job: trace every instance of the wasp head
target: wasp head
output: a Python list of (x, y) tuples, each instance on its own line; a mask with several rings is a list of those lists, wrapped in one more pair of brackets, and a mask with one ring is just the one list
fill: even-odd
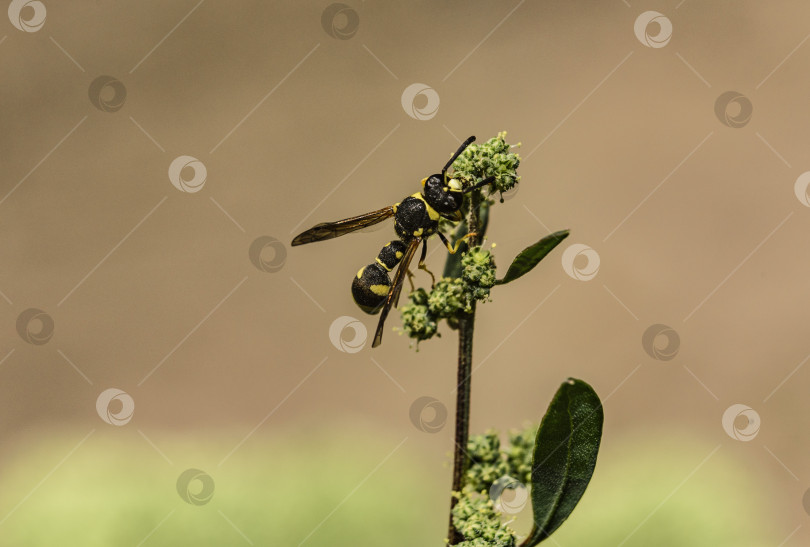
[(440, 174), (434, 174), (422, 181), (424, 186), (423, 193), (426, 202), (438, 212), (441, 214), (452, 214), (459, 210), (463, 202), (463, 195), (461, 182), (456, 179), (452, 179), (446, 180), (446, 177)]

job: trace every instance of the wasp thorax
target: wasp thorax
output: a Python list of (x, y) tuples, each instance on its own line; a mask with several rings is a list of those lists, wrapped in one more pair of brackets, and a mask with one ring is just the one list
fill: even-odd
[(395, 231), (400, 238), (406, 241), (416, 237), (421, 237), (425, 238), (435, 233), (438, 227), (439, 213), (428, 202), (422, 193), (417, 193), (404, 199), (398, 204), (395, 216)]

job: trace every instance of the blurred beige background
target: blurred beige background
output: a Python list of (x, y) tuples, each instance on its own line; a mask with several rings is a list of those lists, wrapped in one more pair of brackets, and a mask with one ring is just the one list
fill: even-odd
[[(550, 231), (570, 227), (572, 236), (528, 277), (493, 292), (494, 301), (478, 308), (471, 431), (511, 428), (540, 418), (560, 382), (570, 375), (589, 381), (605, 401), (605, 438), (596, 476), (585, 498), (617, 499), (600, 478), (631, 456), (629, 444), (649, 441), (651, 467), (665, 482), (637, 515), (617, 516), (613, 523), (633, 546), (682, 495), (734, 463), (754, 485), (741, 493), (729, 478), (728, 499), (743, 504), (742, 535), (758, 513), (767, 530), (749, 545), (805, 545), (810, 538), (802, 497), (810, 486), (807, 385), (807, 239), (810, 201), (794, 185), (810, 167), (806, 2), (694, 1), (351, 2), (337, 9), (328, 2), (45, 2), (16, 9), (36, 27), (1, 23), (0, 196), (0, 319), (0, 396), (2, 400), (0, 466), (26, 473), (17, 490), (0, 492), (0, 535), (57, 493), (48, 484), (77, 472), (74, 463), (120, 441), (143, 451), (136, 463), (160, 476), (167, 501), (158, 518), (138, 524), (135, 531), (156, 546), (176, 516), (160, 521), (179, 501), (182, 511), (208, 511), (235, 543), (261, 534), (235, 506), (186, 507), (174, 491), (174, 479), (190, 466), (208, 472), (225, 492), (229, 467), (250, 466), (239, 455), (295, 434), (314, 443), (328, 432), (361, 449), (370, 435), (378, 440), (353, 479), (337, 488), (333, 503), (298, 505), (303, 523), (290, 532), (290, 544), (325, 545), (365, 488), (410, 470), (425, 477), (418, 513), (438, 545), (445, 528), (455, 382), (455, 334), (449, 330), (413, 352), (392, 313), (382, 347), (345, 353), (329, 340), (330, 325), (343, 316), (359, 319), (371, 334), (377, 322), (353, 305), (350, 279), (392, 237), (392, 225), (312, 246), (289, 248), (291, 237), (312, 225), (384, 207), (417, 190), (420, 179), (438, 170), (463, 137), (486, 139), (505, 129), (511, 142), (522, 142), (521, 186), (514, 197), (494, 208), (489, 233), (501, 269), (521, 249)], [(423, 433), (410, 422), (409, 406), (424, 395), (439, 399), (452, 415), (438, 434)], [(108, 388), (123, 390), (135, 406), (131, 420), (117, 427), (100, 419), (95, 400)], [(562, 266), (563, 251), (578, 242), (594, 249), (599, 269), (590, 281), (575, 280)], [(680, 338), (673, 359), (656, 361), (641, 344), (644, 332), (656, 323), (669, 326)], [(186, 182), (205, 171), (204, 185), (183, 193), (170, 180), (170, 164), (182, 155), (200, 162), (180, 172)], [(249, 259), (250, 245), (263, 236), (283, 242), (261, 254), (269, 271), (263, 271)], [(761, 424), (740, 417), (724, 430), (723, 413), (734, 404), (746, 405)], [(427, 94), (402, 99), (407, 87), (418, 82), (440, 99), (436, 112), (427, 110)], [(741, 127), (727, 126), (715, 113), (718, 97), (732, 90), (741, 98), (720, 109)], [(28, 343), (22, 334), (47, 329), (50, 316), (54, 332), (46, 343)], [(429, 263), (440, 272), (446, 255), (436, 240)], [(27, 459), (27, 452), (56, 439), (41, 462)], [(587, 526), (586, 506), (564, 528)], [(105, 74), (114, 82), (93, 95), (92, 83)], [(682, 468), (655, 467), (657, 457), (679, 460)], [(30, 321), (20, 316), (32, 307), (48, 315)], [(732, 437), (735, 429), (756, 437), (743, 442)], [(268, 516), (265, 525), (284, 528), (284, 521)], [(119, 398), (109, 408), (116, 414), (128, 400)], [(584, 255), (572, 267), (588, 268)]]

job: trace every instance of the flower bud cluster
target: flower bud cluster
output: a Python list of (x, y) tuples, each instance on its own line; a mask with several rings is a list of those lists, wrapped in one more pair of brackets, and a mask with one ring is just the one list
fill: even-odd
[(461, 313), (471, 313), (473, 301), (489, 301), (490, 290), (496, 283), (496, 268), (493, 256), (490, 251), (475, 247), (462, 256), (462, 270), (460, 278), (442, 277), (429, 292), (421, 288), (414, 291), (409, 295), (410, 302), (403, 306), (400, 310), (404, 333), (418, 342), (432, 337), (437, 334), (438, 321), (445, 319), (453, 325)]
[(502, 131), (485, 143), (469, 145), (453, 164), (453, 177), (461, 181), (463, 187), (467, 188), (490, 176), (494, 175), (495, 179), (491, 187), (502, 194), (513, 188), (521, 180), (516, 171), (522, 158), (516, 153), (510, 152), (511, 148), (520, 146), (520, 142), (513, 146), (505, 141), (506, 132)]
[(497, 431), (489, 430), (483, 434), (473, 436), (468, 440), (467, 453), (470, 459), (463, 491), (454, 495), (459, 499), (452, 512), (454, 525), (465, 539), (457, 545), (467, 547), (514, 547), (516, 543), (516, 533), (507, 525), (502, 522), (500, 513), (489, 496), (489, 491), (495, 481), (506, 475), (516, 478), (526, 485), (530, 484), (531, 467), (537, 426), (529, 426), (522, 430), (513, 430), (509, 432), (510, 447), (503, 449)]

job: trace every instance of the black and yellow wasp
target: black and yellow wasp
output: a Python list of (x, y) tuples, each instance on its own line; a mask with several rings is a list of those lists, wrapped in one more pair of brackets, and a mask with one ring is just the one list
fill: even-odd
[[(378, 346), (382, 339), (384, 324), (391, 307), (397, 305), (406, 273), (419, 245), (424, 243), (418, 268), (426, 270), (427, 239), (434, 234), (438, 235), (451, 254), (456, 252), (462, 240), (476, 235), (471, 232), (452, 245), (438, 228), (440, 217), (455, 222), (462, 220), (461, 210), (464, 194), (493, 182), (493, 176), (463, 190), (460, 180), (448, 177), (447, 171), (458, 157), (476, 139), (472, 135), (457, 150), (441, 171), (422, 180), (423, 190), (407, 197), (400, 202), (376, 211), (338, 221), (318, 224), (295, 237), (290, 245), (295, 246), (335, 238), (378, 223), (392, 216), (395, 223), (394, 228), (399, 239), (389, 242), (383, 247), (375, 261), (359, 270), (352, 283), (352, 293), (355, 301), (362, 310), (370, 314), (381, 313), (372, 347)], [(399, 264), (392, 283), (388, 273)]]

